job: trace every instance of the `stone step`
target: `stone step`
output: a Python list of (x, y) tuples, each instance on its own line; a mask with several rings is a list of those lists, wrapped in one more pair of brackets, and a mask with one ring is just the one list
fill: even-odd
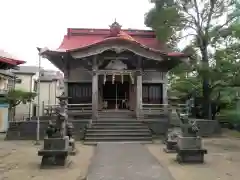
[(121, 125), (117, 126), (111, 125), (112, 126), (108, 125), (106, 126), (100, 125), (95, 125), (90, 128), (92, 129), (113, 129), (111, 130), (118, 129), (147, 129), (147, 126), (142, 125), (132, 126), (123, 125), (119, 126)]
[(99, 137), (104, 136), (104, 137), (109, 136), (119, 137), (119, 136), (123, 137), (124, 136), (134, 137), (139, 136), (147, 137), (151, 137), (151, 133), (149, 132), (86, 132), (86, 137), (90, 137), (95, 136)]
[(145, 144), (151, 144), (152, 142), (152, 140), (146, 140), (148, 141), (140, 140), (136, 141), (134, 140), (132, 141), (128, 140), (130, 141), (126, 141), (122, 140), (124, 141), (116, 141), (118, 142), (114, 141), (86, 141), (85, 140), (84, 145), (97, 145), (99, 143), (115, 143), (126, 144), (130, 143), (132, 144), (136, 143)]
[(97, 120), (92, 122), (100, 123), (103, 122), (122, 122), (127, 123), (136, 122), (140, 122), (138, 120), (131, 118), (115, 118), (117, 117), (113, 118), (112, 117), (110, 118), (100, 118)]
[(139, 123), (123, 123), (115, 122), (117, 123), (113, 122), (108, 122), (110, 123), (93, 123), (92, 126), (147, 126), (145, 124)]
[(137, 137), (121, 136), (117, 137), (113, 136), (95, 137), (87, 137), (89, 136), (85, 137), (85, 141), (99, 141), (97, 142), (104, 141), (152, 141), (152, 137), (141, 137), (135, 136)]
[(133, 116), (129, 116), (117, 115), (113, 115), (109, 116), (109, 115), (104, 116), (98, 115), (98, 119), (108, 119), (106, 120), (110, 119), (114, 119), (125, 120), (123, 119), (130, 120), (134, 120), (134, 117)]
[(146, 128), (142, 129), (93, 129), (89, 128), (88, 130), (87, 128), (87, 132), (94, 132), (98, 133), (105, 132), (151, 132), (150, 130)]

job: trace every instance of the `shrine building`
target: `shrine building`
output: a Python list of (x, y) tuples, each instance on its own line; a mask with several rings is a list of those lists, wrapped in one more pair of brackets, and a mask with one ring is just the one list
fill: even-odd
[(167, 72), (180, 63), (188, 60), (187, 55), (179, 52), (173, 52), (166, 48), (165, 45), (158, 41), (154, 32), (150, 30), (121, 29), (120, 23), (114, 22), (109, 29), (96, 29), (74, 28), (69, 28), (59, 48), (55, 50), (50, 50), (46, 48), (39, 49), (41, 55), (45, 57), (57, 67), (64, 72), (65, 84), (65, 94), (70, 97), (68, 104), (91, 104), (92, 108), (92, 118), (96, 119), (99, 111), (111, 109), (119, 110), (124, 109), (135, 112), (137, 117), (140, 115), (143, 104), (168, 104), (167, 91)]

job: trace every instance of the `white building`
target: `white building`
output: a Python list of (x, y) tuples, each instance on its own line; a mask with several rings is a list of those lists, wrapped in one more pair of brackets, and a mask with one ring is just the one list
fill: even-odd
[[(44, 111), (43, 105), (48, 105), (57, 103), (56, 97), (58, 96), (62, 89), (61, 82), (63, 78), (60, 72), (58, 71), (54, 71), (41, 69), (40, 78), (40, 115), (43, 115)], [(14, 70), (13, 73), (15, 74), (16, 78), (15, 89), (19, 89), (30, 92), (37, 92), (38, 84), (39, 71), (38, 67), (34, 66), (20, 66), (19, 70)], [(21, 104), (17, 106), (15, 112), (15, 116), (16, 120), (22, 120), (37, 115), (37, 110), (38, 98), (36, 97), (32, 103), (25, 104)]]

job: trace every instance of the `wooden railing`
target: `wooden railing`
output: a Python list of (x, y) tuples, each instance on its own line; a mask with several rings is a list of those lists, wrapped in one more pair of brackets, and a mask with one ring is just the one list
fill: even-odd
[[(168, 104), (147, 104), (143, 103), (142, 105), (141, 114), (144, 115), (160, 115), (167, 114), (171, 113), (173, 109), (175, 109), (184, 114), (188, 115), (188, 109), (186, 104), (179, 104), (175, 106), (172, 106)], [(68, 104), (68, 112), (71, 113), (92, 113), (92, 103), (84, 103), (80, 104)], [(56, 110), (56, 108), (60, 105), (56, 105), (54, 104), (52, 105), (45, 105), (44, 108), (44, 114), (47, 115), (51, 115), (55, 114)]]
[[(92, 104), (90, 103), (87, 103), (83, 104), (68, 104), (68, 111), (71, 112), (91, 112), (92, 110)], [(51, 105), (45, 105), (44, 108), (44, 114), (47, 115), (51, 115), (55, 114), (57, 106), (58, 108), (59, 106), (60, 105), (53, 104)]]

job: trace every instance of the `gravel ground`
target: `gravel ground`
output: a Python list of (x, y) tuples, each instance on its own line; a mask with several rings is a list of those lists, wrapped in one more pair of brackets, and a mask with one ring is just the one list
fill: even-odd
[(205, 157), (205, 163), (201, 165), (192, 164), (190, 165), (179, 165), (175, 160), (177, 154), (168, 154), (163, 151), (164, 145), (162, 144), (158, 144), (146, 145), (149, 150), (162, 164), (168, 168), (173, 177), (177, 180), (235, 180), (239, 180), (240, 174), (240, 140), (231, 138), (218, 138), (214, 139), (204, 139), (204, 147), (208, 150), (208, 154)]
[(74, 180), (81, 180), (86, 177), (89, 164), (94, 151), (94, 146), (85, 146), (79, 143), (75, 144), (78, 150), (78, 154), (75, 156), (69, 156), (72, 162), (69, 166), (64, 169), (52, 169), (44, 170), (38, 169), (42, 158), (37, 156), (37, 152), (40, 147), (34, 146), (32, 141), (11, 141), (5, 142), (7, 141), (0, 140), (0, 180), (17, 180), (21, 179), (26, 180), (55, 180), (53, 179), (62, 180), (67, 180), (65, 179)]

